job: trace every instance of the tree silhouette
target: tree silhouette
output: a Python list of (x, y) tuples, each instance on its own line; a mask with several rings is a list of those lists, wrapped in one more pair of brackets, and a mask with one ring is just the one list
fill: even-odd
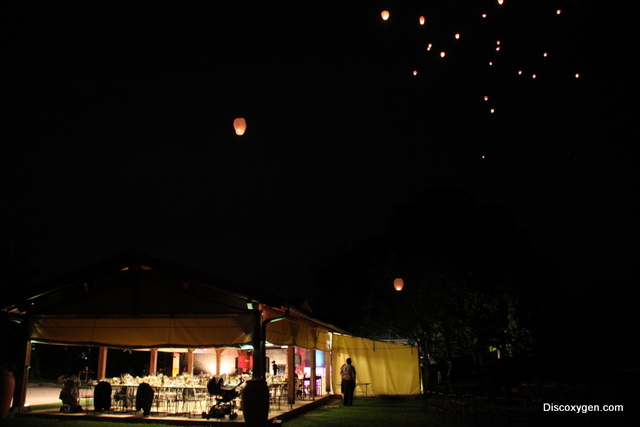
[[(320, 278), (328, 291), (317, 298), (318, 313), (356, 333), (375, 338), (408, 337), (420, 347), (425, 356), (439, 359), (465, 355), (479, 356), (495, 348), (505, 355), (528, 354), (532, 351), (535, 314), (539, 302), (540, 262), (534, 254), (525, 236), (518, 228), (516, 222), (503, 207), (489, 204), (478, 205), (466, 191), (452, 187), (433, 187), (420, 194), (412, 201), (398, 206), (393, 213), (388, 230), (382, 235), (337, 249), (322, 267)], [(403, 278), (405, 285), (401, 292), (395, 291), (392, 285), (395, 277)]]

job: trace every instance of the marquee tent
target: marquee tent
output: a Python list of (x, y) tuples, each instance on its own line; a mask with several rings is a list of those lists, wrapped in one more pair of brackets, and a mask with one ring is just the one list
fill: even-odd
[[(113, 257), (45, 284), (35, 290), (23, 301), (3, 309), (27, 325), (28, 335), (23, 349), (25, 360), (24, 369), (18, 372), (14, 404), (24, 404), (31, 343), (97, 346), (101, 348), (146, 349), (174, 348), (179, 349), (214, 348), (252, 346), (256, 349), (256, 343), (267, 341), (275, 345), (292, 346), (331, 352), (333, 366), (350, 356), (359, 363), (359, 381), (369, 377), (376, 394), (416, 394), (420, 392), (417, 348), (410, 346), (402, 346), (354, 337), (339, 328), (315, 318), (309, 313), (293, 306), (278, 296), (247, 288), (172, 264), (136, 251), (130, 251)], [(334, 369), (333, 384), (338, 380)]]

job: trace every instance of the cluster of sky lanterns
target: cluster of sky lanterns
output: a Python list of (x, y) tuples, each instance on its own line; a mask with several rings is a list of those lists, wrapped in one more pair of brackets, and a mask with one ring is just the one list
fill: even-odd
[[(387, 22), (390, 18), (390, 12), (384, 9), (381, 13), (381, 18)], [(418, 19), (420, 25), (424, 26), (427, 20), (423, 14)], [(500, 52), (502, 47), (500, 39), (496, 41), (495, 51)], [(461, 32), (456, 32), (452, 37), (459, 41), (462, 37)], [(439, 51), (440, 58), (444, 58), (448, 55), (444, 49)], [(430, 51), (435, 47), (433, 43), (428, 43), (426, 47), (426, 51)], [(549, 52), (545, 51), (541, 53), (542, 57), (546, 58), (550, 56)], [(538, 73), (531, 73), (530, 75), (532, 79), (536, 79), (538, 77)], [(414, 69), (412, 73), (415, 77), (419, 74), (419, 70)], [(554, 14), (560, 15), (563, 11), (560, 9), (556, 9)], [(496, 108), (490, 108), (489, 111), (492, 115), (496, 112)], [(497, 0), (498, 5), (504, 5), (504, 0)], [(488, 61), (488, 66), (493, 66), (495, 61)], [(487, 18), (488, 14), (486, 13), (482, 13), (482, 19)], [(574, 75), (575, 79), (580, 77), (580, 73), (575, 73)], [(518, 70), (518, 75), (522, 75), (524, 70)], [(488, 96), (484, 96), (484, 100), (488, 101)], [(553, 15), (553, 10), (548, 12)]]

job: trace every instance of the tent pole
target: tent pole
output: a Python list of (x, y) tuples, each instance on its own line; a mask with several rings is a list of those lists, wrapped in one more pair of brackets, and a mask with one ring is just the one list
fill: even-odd
[(152, 349), (151, 348), (150, 353), (149, 375), (156, 375), (157, 371), (158, 351), (158, 349)]
[(99, 349), (98, 360), (98, 365), (96, 373), (98, 381), (99, 381), (104, 378), (106, 378), (106, 370), (107, 356), (108, 348), (104, 347), (100, 347)]

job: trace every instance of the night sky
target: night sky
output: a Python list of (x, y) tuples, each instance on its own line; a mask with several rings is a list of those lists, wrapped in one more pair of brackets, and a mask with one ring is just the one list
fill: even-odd
[[(630, 290), (638, 275), (638, 187), (636, 109), (631, 15), (612, 2), (558, 1), (439, 1), (427, 2), (298, 2), (288, 8), (277, 2), (154, 2), (26, 2), (2, 12), (2, 135), (0, 146), (0, 235), (32, 260), (37, 281), (51, 278), (131, 248), (235, 282), (296, 296), (305, 294), (314, 285), (313, 269), (334, 246), (383, 233), (391, 208), (433, 185), (455, 185), (469, 191), (479, 202), (503, 203), (528, 233), (538, 251), (559, 268), (564, 283), (578, 292), (604, 287), (620, 301), (638, 292)], [(232, 124), (235, 117), (245, 117), (248, 127), (244, 136), (235, 136)], [(379, 14), (386, 8), (392, 16), (384, 22)]]

